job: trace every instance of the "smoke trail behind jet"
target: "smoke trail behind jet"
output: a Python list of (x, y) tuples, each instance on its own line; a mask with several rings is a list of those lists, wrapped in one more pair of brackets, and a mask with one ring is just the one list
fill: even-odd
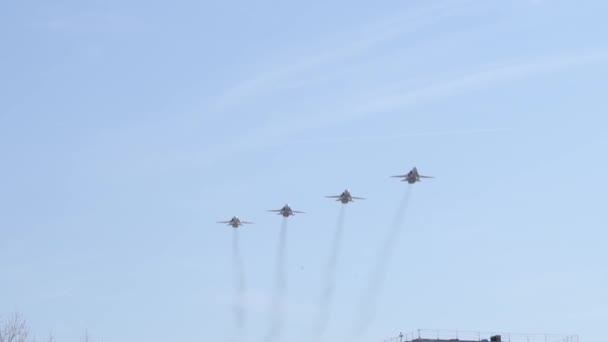
[(288, 218), (283, 218), (280, 231), (275, 273), (275, 292), (272, 300), (270, 329), (266, 339), (267, 342), (271, 342), (279, 340), (283, 329), (283, 324), (284, 312), (283, 303), (286, 290), (286, 269), (285, 271), (286, 259), (287, 222)]
[(323, 286), (319, 304), (319, 315), (315, 333), (316, 340), (320, 340), (326, 329), (331, 313), (331, 304), (335, 287), (335, 276), (339, 254), (341, 248), (345, 217), (346, 204), (343, 204), (340, 210), (337, 222), (334, 231), (330, 252), (330, 256), (325, 270)]
[(358, 336), (362, 335), (367, 329), (373, 320), (377, 303), (377, 297), (386, 276), (386, 271), (390, 260), (401, 232), (412, 189), (411, 183), (407, 188), (396, 213), (391, 229), (384, 242), (381, 249), (378, 254), (377, 262), (372, 272), (369, 284), (362, 298), (358, 314), (358, 319), (356, 323), (355, 330)]
[(245, 302), (244, 304), (246, 289), (246, 279), (243, 261), (241, 256), (239, 242), (239, 233), (238, 229), (233, 229), (232, 253), (235, 287), (235, 294), (234, 313), (236, 332), (237, 336), (241, 336), (245, 326), (245, 310), (244, 312)]

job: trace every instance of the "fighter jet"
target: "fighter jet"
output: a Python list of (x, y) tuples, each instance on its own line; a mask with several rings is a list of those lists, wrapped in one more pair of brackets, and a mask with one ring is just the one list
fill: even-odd
[(296, 211), (291, 209), (291, 208), (287, 203), (286, 205), (281, 208), (282, 209), (274, 210), (267, 210), (270, 212), (275, 212), (282, 216), (287, 218), (287, 217), (295, 215), (295, 213), (305, 213), (301, 211)]
[(359, 200), (365, 199), (366, 198), (356, 197), (352, 196), (348, 190), (349, 189), (345, 189), (340, 195), (334, 196), (326, 196), (326, 198), (336, 198), (336, 201), (339, 201), (344, 204), (351, 202), (356, 199)]
[(413, 184), (421, 181), (421, 178), (433, 178), (435, 177), (428, 176), (424, 176), (419, 174), (417, 168), (415, 167), (405, 175), (401, 175), (393, 176), (391, 177), (402, 178), (403, 178), (402, 181), (406, 181), (410, 184)]
[(245, 224), (253, 224), (253, 222), (243, 221), (242, 221), (237, 217), (239, 216), (234, 216), (231, 220), (227, 221), (220, 221), (216, 223), (228, 224), (226, 225), (231, 226), (234, 228), (237, 228), (242, 225)]

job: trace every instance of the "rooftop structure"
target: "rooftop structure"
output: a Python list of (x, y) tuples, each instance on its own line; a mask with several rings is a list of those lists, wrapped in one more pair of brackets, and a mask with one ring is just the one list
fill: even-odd
[(406, 334), (400, 333), (398, 336), (384, 340), (383, 342), (579, 342), (578, 335), (542, 334), (526, 334), (518, 333), (496, 332), (469, 331), (447, 330), (439, 330), (420, 329)]

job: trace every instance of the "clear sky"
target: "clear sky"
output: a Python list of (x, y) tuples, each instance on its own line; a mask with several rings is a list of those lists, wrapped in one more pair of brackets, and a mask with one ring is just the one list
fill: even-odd
[(0, 315), (22, 312), (38, 336), (53, 332), (57, 341), (77, 341), (86, 329), (99, 341), (227, 341), (233, 330), (232, 230), (214, 222), (236, 215), (256, 223), (239, 231), (247, 278), (247, 328), (240, 340), (262, 341), (269, 324), (276, 248), (281, 219), (265, 211), (287, 203), (308, 213), (290, 219), (287, 238), (287, 293), (284, 341), (307, 342), (317, 314), (321, 279), (340, 205), (323, 198), (346, 189), (367, 199), (347, 207), (332, 315), (324, 341), (337, 341), (352, 336), (357, 308), (406, 185), (388, 177), (414, 167), (437, 178), (415, 185), (403, 227), (378, 298), (376, 317), (361, 341), (377, 341), (417, 327), (578, 333), (584, 342), (604, 340), (608, 312), (607, 153), (608, 26), (606, 1), (528, 0), (498, 1), (303, 1), (299, 2), (259, 1), (28, 0), (0, 2)]

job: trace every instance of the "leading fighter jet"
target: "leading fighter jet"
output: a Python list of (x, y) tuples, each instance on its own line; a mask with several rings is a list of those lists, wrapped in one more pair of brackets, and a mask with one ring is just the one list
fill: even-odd
[(361, 197), (356, 197), (352, 196), (348, 190), (349, 189), (345, 189), (340, 195), (334, 196), (326, 196), (326, 198), (336, 198), (336, 201), (339, 201), (343, 203), (344, 204), (351, 202), (356, 199), (359, 200), (366, 199)]
[(237, 217), (239, 216), (234, 216), (231, 220), (227, 221), (220, 221), (216, 223), (228, 224), (226, 225), (231, 226), (234, 228), (237, 228), (242, 225), (245, 224), (253, 224), (253, 222), (243, 221), (242, 221)]
[(287, 218), (287, 217), (295, 215), (295, 213), (303, 213), (305, 212), (292, 210), (288, 204), (287, 204), (280, 209), (276, 210), (267, 210), (270, 212), (275, 212), (282, 216)]
[(421, 178), (433, 178), (435, 177), (428, 176), (424, 176), (419, 174), (417, 168), (415, 167), (405, 175), (401, 175), (393, 176), (391, 177), (402, 178), (403, 178), (402, 181), (406, 181), (410, 184), (413, 184), (421, 181)]

